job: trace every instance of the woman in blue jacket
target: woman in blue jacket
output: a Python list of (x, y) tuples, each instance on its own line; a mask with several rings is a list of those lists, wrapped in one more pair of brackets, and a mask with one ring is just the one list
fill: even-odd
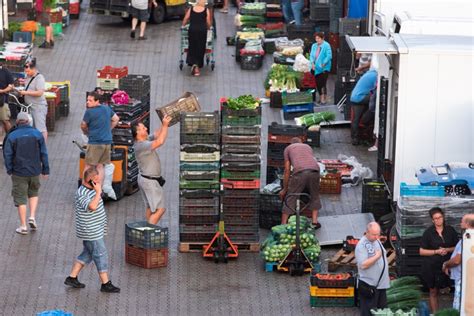
[(316, 32), (315, 37), (316, 43), (313, 44), (311, 49), (310, 56), (310, 61), (312, 72), (315, 76), (317, 89), (320, 96), (320, 104), (326, 104), (326, 95), (327, 93), (326, 84), (329, 73), (331, 69), (332, 53), (330, 45), (324, 39), (324, 33), (320, 32)]

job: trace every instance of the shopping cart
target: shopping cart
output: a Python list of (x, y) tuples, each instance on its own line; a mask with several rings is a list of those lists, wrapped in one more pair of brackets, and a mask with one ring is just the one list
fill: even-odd
[[(205, 57), (205, 61), (207, 65), (211, 64), (211, 70), (213, 71), (215, 67), (214, 52), (214, 42), (213, 29), (212, 27), (207, 31), (206, 48)], [(189, 43), (188, 38), (188, 33), (189, 25), (185, 25), (187, 26), (181, 27), (181, 39), (180, 52), (181, 52), (180, 56), (179, 67), (181, 71), (183, 69), (184, 61), (184, 57), (186, 53), (187, 55)]]

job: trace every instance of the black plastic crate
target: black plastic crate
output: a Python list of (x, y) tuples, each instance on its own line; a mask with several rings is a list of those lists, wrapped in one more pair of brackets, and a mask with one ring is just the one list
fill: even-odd
[(289, 125), (283, 124), (279, 124), (275, 122), (272, 122), (268, 127), (268, 133), (274, 135), (298, 136), (306, 135), (306, 128), (302, 126)]
[(372, 213), (374, 216), (376, 221), (378, 221), (380, 217), (387, 214), (391, 212), (389, 196), (388, 189), (383, 181), (378, 180), (374, 179), (364, 179), (362, 189), (362, 203), (361, 207), (362, 213)]
[(261, 133), (261, 127), (259, 126), (223, 126), (222, 129), (222, 135), (260, 135)]
[[(316, 286), (320, 288), (346, 288), (355, 286), (355, 278), (351, 275), (346, 274), (348, 273), (327, 273), (333, 275), (339, 275), (342, 277), (338, 278), (324, 279), (324, 274), (319, 273), (310, 275), (310, 283), (312, 286)], [(321, 274), (321, 278), (317, 277)]]
[(329, 4), (317, 4), (311, 3), (310, 6), (310, 19), (314, 21), (330, 21), (330, 8)]
[(213, 153), (217, 151), (220, 151), (220, 146), (216, 144), (184, 144), (180, 146), (181, 151), (183, 151), (187, 153)]
[(70, 106), (69, 101), (65, 102), (61, 102), (59, 105), (59, 109), (60, 115), (61, 117), (65, 117), (69, 116), (70, 110)]
[(281, 108), (283, 107), (282, 100), (282, 96), (280, 92), (271, 92), (270, 95), (270, 107), (273, 108)]
[(246, 163), (238, 162), (227, 162), (221, 164), (221, 168), (227, 170), (227, 171), (242, 172), (252, 172), (260, 169), (261, 166), (260, 163), (250, 163), (244, 162)]
[(210, 199), (220, 195), (218, 190), (188, 190), (184, 189), (186, 190), (180, 190), (180, 197), (182, 197), (186, 198), (190, 200), (198, 198), (208, 198)]
[(180, 215), (179, 218), (179, 223), (182, 224), (186, 224), (205, 225), (210, 225), (218, 223), (219, 219), (219, 215)]
[(242, 70), (258, 70), (262, 67), (263, 63), (263, 56), (259, 54), (255, 55), (244, 55), (240, 57), (240, 66)]
[(283, 204), (278, 194), (264, 194), (260, 194), (259, 207), (259, 227), (269, 229), (272, 227), (281, 223), (281, 214)]
[(277, 214), (278, 213), (269, 213), (261, 212), (259, 215), (259, 227), (265, 229), (270, 229), (275, 226), (281, 224), (281, 213)]
[(359, 36), (360, 34), (360, 19), (348, 18), (340, 18), (339, 21), (339, 34), (342, 35), (346, 35)]
[(234, 214), (230, 214), (225, 212), (225, 209), (224, 212), (224, 216), (223, 214), (225, 224), (228, 225), (242, 225), (246, 226), (247, 225), (253, 227), (257, 225), (258, 225), (258, 213), (246, 215)]
[(260, 151), (261, 147), (260, 145), (246, 145), (232, 144), (222, 145), (222, 150), (221, 152), (223, 155), (228, 154), (260, 154), (261, 150)]
[(262, 108), (260, 106), (254, 109), (243, 109), (239, 110), (229, 109), (226, 104), (226, 102), (222, 102), (221, 105), (221, 110), (222, 116), (243, 117), (262, 116), (261, 112)]
[(283, 114), (284, 120), (292, 120), (298, 117), (300, 117), (310, 113), (315, 113), (312, 111), (300, 111), (296, 112), (284, 112)]
[(123, 112), (128, 113), (144, 112), (143, 105), (141, 101), (137, 99), (131, 99), (128, 104), (111, 104), (111, 107), (118, 115)]
[(149, 75), (136, 75), (130, 74), (120, 80), (119, 89), (126, 91), (129, 96), (136, 99), (140, 99), (145, 96), (150, 94), (151, 84), (151, 80)]
[(218, 228), (217, 224), (213, 225), (196, 225), (180, 224), (179, 226), (180, 238), (180, 242), (210, 242), (214, 236)]
[(284, 168), (280, 167), (277, 167), (267, 166), (266, 180), (266, 184), (268, 184), (272, 183), (276, 180), (281, 180), (283, 176)]
[(168, 228), (153, 225), (145, 221), (138, 221), (140, 222), (129, 223), (125, 225), (125, 231), (126, 243), (142, 248), (147, 249), (162, 249), (168, 247)]
[(122, 145), (129, 146), (133, 145), (134, 141), (131, 129), (127, 128), (114, 128), (113, 130), (112, 128), (113, 143), (116, 145)]
[(224, 207), (224, 209), (228, 207), (229, 208), (235, 208), (237, 207), (242, 209), (243, 208), (253, 209), (256, 213), (259, 205), (258, 196), (258, 195), (253, 196), (251, 195), (238, 195), (236, 196), (223, 196), (222, 199), (222, 204)]
[(228, 154), (223, 154), (221, 157), (221, 162), (225, 163), (232, 162), (241, 162), (246, 163), (248, 162), (253, 163), (257, 163), (261, 161), (261, 156), (258, 154), (234, 154), (226, 153)]
[(316, 30), (316, 25), (313, 23), (306, 23), (308, 24), (303, 24), (298, 26), (294, 24), (291, 24), (287, 26), (288, 39), (292, 40), (295, 39), (302, 39), (304, 43), (304, 49), (305, 53), (308, 53), (311, 47), (311, 46), (314, 42), (314, 33)]
[(180, 134), (180, 143), (183, 144), (194, 144), (198, 143), (205, 144), (218, 144), (220, 140), (220, 136), (217, 132), (216, 134)]
[(320, 147), (320, 135), (321, 135), (319, 130), (311, 131), (313, 130), (308, 130), (307, 132), (307, 136), (306, 143), (312, 147)]
[(269, 142), (268, 144), (267, 153), (267, 158), (273, 160), (284, 160), (284, 156), (283, 156), (285, 148), (290, 144), (277, 143), (273, 143)]

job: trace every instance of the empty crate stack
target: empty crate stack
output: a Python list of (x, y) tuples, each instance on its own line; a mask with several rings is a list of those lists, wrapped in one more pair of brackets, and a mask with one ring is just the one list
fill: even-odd
[(353, 276), (349, 273), (312, 273), (310, 280), (310, 303), (311, 307), (353, 307), (355, 304), (355, 281)]
[(361, 209), (362, 213), (372, 213), (377, 222), (383, 216), (391, 212), (389, 196), (388, 191), (384, 182), (379, 180), (373, 179), (363, 179), (362, 196), (362, 204)]
[(222, 100), (222, 134), (221, 183), (224, 189), (222, 193), (222, 200), (226, 233), (234, 243), (254, 243), (259, 241), (258, 202), (260, 183), (260, 171), (261, 151), (260, 147), (261, 133), (261, 108), (234, 110), (227, 107), (226, 100)]
[(284, 125), (273, 122), (268, 128), (268, 138), (267, 161), (267, 174), (266, 178), (267, 184), (271, 183), (278, 179), (283, 174), (284, 162), (284, 149), (290, 144), (293, 137), (299, 137), (304, 143), (306, 140), (306, 128), (301, 126), (289, 125)]
[(153, 268), (166, 267), (168, 262), (168, 228), (157, 226), (150, 224), (145, 221), (141, 221), (139, 222), (130, 223), (125, 225), (125, 259), (127, 263), (148, 269)]
[(180, 138), (181, 143), (180, 162), (180, 203), (179, 207), (180, 243), (209, 243), (217, 230), (219, 210), (219, 185), (220, 135), (219, 131), (220, 127), (219, 115), (217, 111), (208, 113), (182, 113), (180, 121), (181, 125)]
[(48, 131), (54, 131), (56, 127), (56, 121), (60, 119), (60, 117), (64, 117), (69, 115), (69, 100), (70, 82), (66, 81), (62, 82), (49, 83), (51, 86), (44, 94), (46, 98), (48, 107), (48, 111), (46, 119), (46, 123)]
[(284, 120), (291, 120), (309, 113), (314, 113), (314, 106), (313, 99), (312, 90), (305, 90), (307, 91), (287, 92), (283, 92), (282, 94), (283, 114)]

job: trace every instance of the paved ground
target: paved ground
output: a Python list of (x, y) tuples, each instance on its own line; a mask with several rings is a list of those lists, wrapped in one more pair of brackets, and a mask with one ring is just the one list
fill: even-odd
[[(292, 278), (287, 275), (264, 272), (259, 254), (244, 253), (235, 261), (223, 266), (204, 261), (199, 254), (182, 254), (177, 252), (178, 234), (178, 165), (179, 127), (172, 127), (167, 143), (160, 151), (166, 179), (167, 211), (162, 224), (171, 228), (169, 266), (165, 269), (145, 270), (124, 263), (124, 223), (144, 218), (144, 207), (139, 194), (127, 197), (118, 202), (107, 204), (109, 220), (109, 234), (106, 240), (110, 253), (111, 279), (123, 289), (119, 295), (107, 295), (99, 292), (99, 284), (95, 267), (87, 267), (79, 279), (88, 286), (81, 290), (68, 289), (62, 284), (82, 243), (75, 237), (72, 204), (78, 176), (78, 151), (71, 141), (80, 139), (79, 125), (84, 111), (85, 91), (95, 88), (95, 70), (105, 65), (128, 66), (130, 73), (152, 75), (152, 106), (163, 105), (187, 91), (196, 92), (204, 111), (218, 110), (218, 97), (246, 94), (263, 95), (263, 79), (270, 64), (268, 56), (262, 71), (241, 71), (233, 59), (234, 47), (225, 47), (225, 36), (233, 35), (232, 15), (217, 15), (218, 29), (215, 72), (204, 69), (200, 78), (190, 77), (188, 69), (180, 73), (178, 66), (179, 54), (179, 21), (172, 21), (158, 26), (153, 25), (147, 30), (149, 41), (130, 41), (128, 26), (119, 19), (89, 15), (83, 11), (80, 20), (74, 20), (54, 50), (35, 50), (40, 70), (50, 81), (72, 80), (72, 111), (68, 118), (60, 120), (49, 139), (51, 177), (42, 183), (41, 196), (37, 219), (40, 226), (38, 231), (27, 236), (19, 236), (13, 232), (18, 224), (18, 218), (10, 196), (11, 182), (5, 173), (1, 157), (0, 186), (1, 215), (0, 229), (0, 315), (31, 315), (37, 312), (56, 308), (63, 309), (78, 315), (223, 315), (266, 315), (285, 314), (300, 315), (314, 313), (338, 315), (356, 315), (356, 308), (340, 308), (310, 309), (309, 304), (309, 277)], [(332, 128), (322, 130), (322, 146), (316, 152), (317, 157), (334, 158), (340, 153), (357, 156), (363, 164), (375, 169), (375, 153), (368, 154), (365, 148), (350, 146), (347, 128)], [(352, 213), (361, 206), (361, 187), (343, 189), (342, 196), (324, 196), (321, 215)], [(265, 109), (263, 123), (265, 136), (267, 123), (281, 120), (278, 110)], [(158, 116), (152, 112), (152, 126), (158, 126)], [(334, 248), (323, 251), (323, 260), (334, 252)]]

